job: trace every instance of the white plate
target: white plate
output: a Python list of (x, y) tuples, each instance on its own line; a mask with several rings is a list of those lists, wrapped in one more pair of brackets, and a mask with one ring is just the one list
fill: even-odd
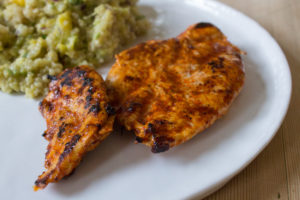
[[(159, 154), (152, 154), (149, 148), (143, 145), (134, 145), (132, 135), (113, 134), (94, 151), (88, 154), (73, 176), (56, 184), (51, 184), (43, 191), (33, 192), (32, 186), (36, 178), (43, 171), (44, 154), (46, 150), (46, 142), (41, 136), (45, 127), (45, 123), (38, 111), (38, 102), (19, 96), (12, 96), (0, 93), (0, 125), (1, 129), (0, 152), (0, 199), (41, 199), (45, 200), (76, 199), (169, 199), (181, 199), (191, 197), (195, 195), (204, 196), (219, 188), (252, 161), (257, 155), (271, 140), (281, 123), (287, 110), (291, 92), (291, 80), (289, 68), (286, 59), (279, 46), (265, 30), (255, 22), (242, 14), (218, 2), (206, 0), (141, 0), (141, 8), (153, 21), (154, 25), (150, 35), (142, 40), (157, 38), (168, 38), (176, 35), (183, 31), (190, 25), (202, 21), (214, 23), (224, 32), (233, 43), (249, 54), (245, 57), (246, 75), (246, 83), (243, 91), (235, 102), (227, 115), (207, 130), (188, 142), (165, 153)], [(107, 71), (109, 66), (101, 70), (104, 75)]]

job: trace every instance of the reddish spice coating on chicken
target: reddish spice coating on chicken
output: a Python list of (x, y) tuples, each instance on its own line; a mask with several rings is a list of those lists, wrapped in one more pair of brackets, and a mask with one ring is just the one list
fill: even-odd
[(47, 129), (43, 135), (49, 142), (45, 164), (46, 171), (36, 179), (34, 189), (36, 190), (45, 188), (49, 183), (58, 181), (64, 177), (71, 174), (79, 164), (85, 154), (89, 151), (93, 150), (100, 142), (106, 138), (113, 129), (114, 115), (112, 107), (108, 104), (108, 99), (104, 82), (101, 76), (95, 71), (87, 66), (80, 66), (72, 69), (67, 69), (56, 77), (49, 76), (51, 80), (48, 94), (40, 105), (40, 110), (47, 123)]
[(128, 130), (133, 131), (136, 135), (136, 141), (150, 146), (154, 153), (163, 152), (190, 139), (211, 125), (219, 118), (225, 114), (235, 98), (239, 94), (244, 83), (245, 76), (241, 56), (242, 52), (228, 41), (221, 31), (213, 25), (208, 23), (199, 23), (188, 28), (184, 33), (173, 39), (158, 41), (153, 40), (138, 45), (117, 55), (115, 63), (109, 73), (106, 81), (111, 102), (118, 109), (117, 118), (118, 122)]

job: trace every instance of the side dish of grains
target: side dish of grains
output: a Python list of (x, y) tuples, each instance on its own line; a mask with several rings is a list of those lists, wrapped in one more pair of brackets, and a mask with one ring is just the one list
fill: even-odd
[(112, 58), (115, 53), (123, 46), (146, 32), (148, 24), (144, 16), (139, 14), (136, 6), (137, 0), (0, 0), (0, 89), (4, 92), (11, 93), (15, 92), (22, 93), (31, 98), (38, 97), (46, 93), (49, 81), (46, 76), (57, 74), (66, 68), (83, 64), (87, 64), (98, 68), (105, 61)]

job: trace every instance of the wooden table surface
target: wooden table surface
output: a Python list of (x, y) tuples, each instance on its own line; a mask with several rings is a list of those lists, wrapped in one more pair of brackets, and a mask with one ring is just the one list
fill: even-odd
[(254, 19), (267, 29), (278, 42), (287, 56), (288, 61), (290, 65), (293, 81), (293, 93), (290, 107), (285, 120), (275, 137), (263, 152), (243, 171), (220, 190), (205, 199), (206, 200), (275, 200), (279, 199), (284, 200), (300, 200), (300, 0), (219, 0), (222, 2), (244, 13)]

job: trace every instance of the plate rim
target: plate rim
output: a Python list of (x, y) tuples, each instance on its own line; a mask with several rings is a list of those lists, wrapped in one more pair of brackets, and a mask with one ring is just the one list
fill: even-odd
[(258, 22), (242, 12), (224, 3), (217, 0), (184, 0), (186, 1), (190, 1), (199, 3), (203, 2), (208, 5), (209, 4), (223, 9), (223, 11), (226, 11), (228, 15), (233, 15), (231, 16), (237, 15), (244, 20), (245, 20), (252, 24), (261, 30), (264, 34), (268, 35), (270, 40), (275, 46), (278, 53), (282, 59), (285, 64), (281, 66), (286, 69), (285, 72), (285, 76), (287, 79), (287, 83), (286, 87), (288, 88), (287, 94), (284, 101), (285, 103), (282, 107), (282, 112), (277, 116), (280, 116), (278, 120), (272, 128), (273, 130), (269, 131), (271, 134), (266, 134), (267, 136), (260, 146), (255, 153), (249, 155), (249, 159), (241, 165), (238, 169), (233, 172), (228, 174), (224, 179), (217, 181), (213, 184), (208, 187), (204, 190), (197, 192), (186, 197), (186, 198), (193, 199), (198, 198), (202, 199), (212, 194), (220, 189), (228, 183), (232, 179), (248, 166), (270, 143), (277, 133), (286, 117), (290, 105), (292, 93), (292, 79), (290, 67), (288, 61), (284, 52), (280, 45), (277, 41), (270, 33), (267, 29), (266, 29)]

